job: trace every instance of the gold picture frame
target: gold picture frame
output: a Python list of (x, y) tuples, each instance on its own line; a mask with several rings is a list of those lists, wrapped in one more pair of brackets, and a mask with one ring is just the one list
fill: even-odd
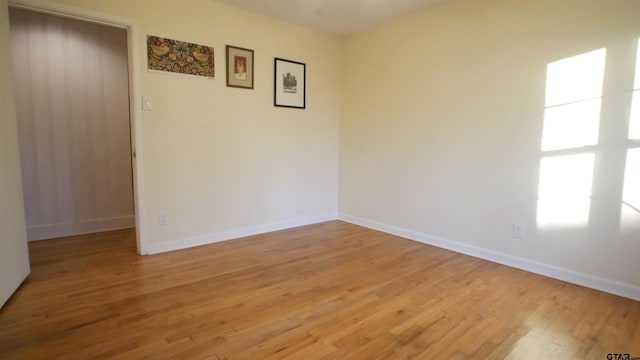
[(226, 86), (231, 87), (250, 89), (254, 88), (254, 50), (227, 45), (226, 48), (226, 57), (227, 61), (226, 68)]

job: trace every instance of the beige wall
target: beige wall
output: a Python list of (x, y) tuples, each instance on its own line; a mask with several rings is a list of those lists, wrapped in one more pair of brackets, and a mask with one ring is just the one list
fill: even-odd
[[(640, 296), (640, 221), (637, 215), (624, 221), (620, 220), (620, 196), (624, 164), (619, 156), (629, 144), (621, 135), (627, 120), (630, 71), (640, 30), (640, 2), (632, 0), (607, 1), (585, 0), (506, 1), (502, 0), (456, 0), (351, 37), (345, 43), (344, 59), (343, 104), (341, 116), (340, 209), (342, 218), (483, 256), (550, 274), (557, 270), (581, 278), (583, 283), (604, 281)], [(587, 223), (577, 225), (543, 226), (537, 222), (537, 198), (547, 65), (552, 62), (603, 47), (607, 48), (607, 68), (605, 77), (600, 144), (592, 150), (596, 155), (590, 218)], [(512, 223), (525, 225), (524, 241), (512, 239)]]
[[(0, 308), (29, 273), (29, 265), (21, 184), (19, 155), (17, 137), (17, 128), (13, 89), (11, 77), (4, 74), (11, 74), (11, 58), (3, 55), (0, 59), (0, 73), (4, 75), (0, 76), (0, 166), (1, 172), (0, 183), (0, 237)], [(0, 0), (0, 51), (5, 54), (10, 53), (10, 42), (7, 6), (6, 0)]]
[[(146, 58), (140, 59), (140, 93), (153, 99), (154, 111), (141, 113), (140, 124), (142, 142), (137, 150), (143, 159), (142, 176), (146, 202), (144, 214), (148, 251), (155, 252), (197, 244), (238, 235), (335, 218), (337, 206), (340, 85), (340, 42), (337, 38), (242, 11), (207, 0), (173, 1), (114, 1), (60, 0), (60, 3), (130, 19), (137, 25), (138, 37), (134, 41), (143, 57), (146, 52), (146, 35), (154, 35), (213, 46), (216, 52), (216, 79), (211, 79), (146, 72)], [(273, 57), (279, 57), (307, 63), (307, 109), (299, 110), (273, 107)], [(225, 53), (226, 44), (255, 50), (255, 90), (250, 90), (225, 87)], [(160, 226), (157, 219), (159, 213), (166, 213), (170, 225)]]

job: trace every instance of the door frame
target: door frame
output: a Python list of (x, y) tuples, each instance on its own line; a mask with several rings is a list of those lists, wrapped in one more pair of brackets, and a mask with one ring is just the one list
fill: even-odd
[(148, 254), (148, 249), (144, 224), (145, 212), (143, 168), (141, 111), (142, 107), (140, 91), (140, 47), (136, 45), (139, 37), (137, 24), (132, 20), (126, 18), (44, 0), (8, 0), (9, 7), (11, 7), (89, 22), (123, 29), (127, 30), (128, 67), (129, 105), (131, 153), (131, 162), (133, 178), (133, 191), (137, 249), (138, 254), (143, 255)]

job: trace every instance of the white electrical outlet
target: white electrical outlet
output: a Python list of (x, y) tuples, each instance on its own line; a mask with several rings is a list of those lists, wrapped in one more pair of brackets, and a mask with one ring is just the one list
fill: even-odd
[(161, 212), (162, 213), (158, 213), (158, 224), (161, 225), (168, 225), (169, 223), (168, 217), (167, 213)]
[(523, 224), (519, 224), (515, 223), (512, 226), (512, 238), (522, 240), (524, 239), (525, 232), (525, 228)]

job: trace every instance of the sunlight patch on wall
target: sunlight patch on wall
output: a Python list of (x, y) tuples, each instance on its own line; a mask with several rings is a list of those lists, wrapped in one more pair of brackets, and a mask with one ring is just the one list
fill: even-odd
[(596, 144), (598, 140), (599, 122), (606, 53), (606, 49), (600, 49), (595, 51), (564, 59), (548, 64), (547, 71), (543, 133), (541, 150), (546, 151), (573, 148)]
[(583, 154), (547, 157), (541, 159), (538, 195), (538, 209), (537, 223), (542, 226), (561, 225), (582, 225), (588, 222), (590, 209), (594, 160), (594, 154)]
[(636, 148), (628, 150), (626, 162), (623, 198), (623, 202), (639, 211), (640, 211), (640, 148)]
[(598, 138), (601, 102), (599, 98), (580, 102), (548, 108), (544, 111), (544, 125), (541, 149), (545, 151), (565, 149), (597, 144)]
[(575, 102), (582, 101), (587, 99), (598, 98), (602, 95), (602, 88), (604, 73), (606, 50), (604, 48), (589, 52), (550, 63), (547, 67), (547, 73), (545, 99), (545, 106), (548, 107)]
[[(624, 181), (623, 195), (621, 207), (621, 228), (640, 227), (640, 146), (634, 148), (630, 148), (627, 152)], [(635, 69), (635, 77), (632, 95), (632, 101), (629, 122), (629, 132), (628, 136), (630, 141), (640, 140), (640, 39), (638, 39)]]
[(633, 93), (631, 110), (629, 126), (629, 139), (636, 140), (640, 140), (640, 40), (639, 38), (637, 46), (636, 64), (635, 71), (634, 91)]
[(541, 144), (542, 156), (540, 163), (537, 212), (537, 222), (539, 227), (568, 226), (583, 226), (588, 223), (591, 203), (592, 185), (595, 158), (593, 146), (598, 145), (601, 106), (606, 55), (606, 48), (596, 50), (550, 63), (547, 68), (543, 132)]
[(640, 148), (628, 149), (626, 163), (623, 196), (621, 215), (621, 225), (623, 228), (631, 225), (640, 223)]
[(636, 140), (640, 140), (640, 90), (636, 89), (633, 94), (630, 118), (629, 129), (629, 139)]

